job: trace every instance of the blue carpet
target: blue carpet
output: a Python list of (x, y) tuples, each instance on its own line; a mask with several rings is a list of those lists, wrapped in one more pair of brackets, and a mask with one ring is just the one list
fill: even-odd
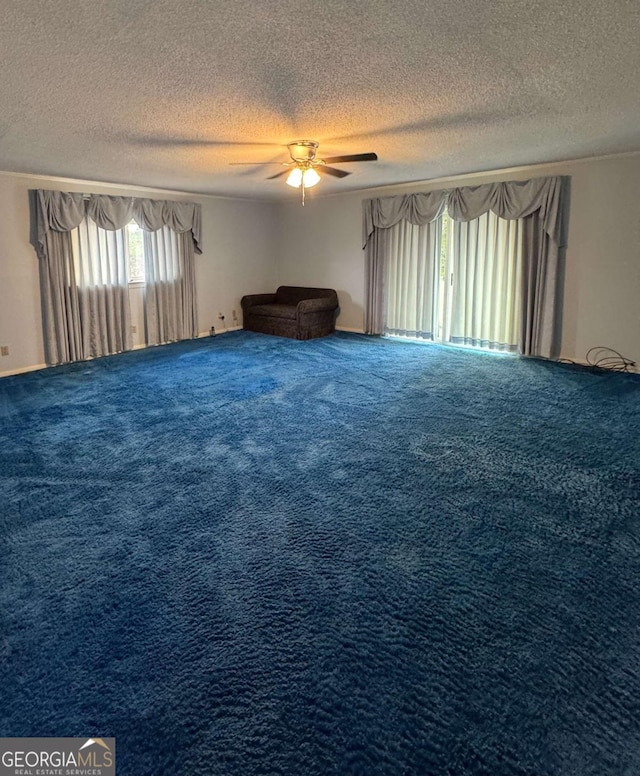
[(0, 596), (0, 736), (116, 736), (118, 776), (376, 776), (635, 776), (640, 770), (640, 378), (485, 354), (341, 334), (307, 343), (239, 332), (0, 380), (0, 485), (2, 494)]

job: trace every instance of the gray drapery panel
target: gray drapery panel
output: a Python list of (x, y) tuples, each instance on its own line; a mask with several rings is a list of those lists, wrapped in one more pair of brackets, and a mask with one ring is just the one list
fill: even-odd
[(545, 357), (557, 357), (559, 349), (559, 340), (558, 299), (560, 290), (558, 280), (562, 247), (550, 237), (539, 212), (523, 220), (523, 254), (521, 311), (522, 321), (520, 329), (519, 352), (524, 355), (539, 355)]
[(183, 333), (186, 338), (196, 338), (198, 334), (198, 327), (195, 266), (194, 245), (187, 232), (180, 232), (178, 236), (178, 248), (183, 277), (182, 287), (183, 299)]
[(446, 206), (452, 219), (463, 221), (473, 220), (489, 210), (504, 219), (533, 219), (528, 229), (523, 228), (523, 297), (528, 301), (522, 305), (523, 320), (519, 345), (521, 354), (553, 357), (557, 352), (559, 260), (565, 243), (566, 221), (564, 190), (566, 178), (550, 177), (488, 184), (472, 187), (463, 187), (426, 194), (412, 194), (364, 201), (363, 206), (363, 237), (366, 254), (366, 280), (367, 286), (365, 320), (367, 333), (380, 334), (383, 326), (374, 324), (383, 320), (382, 301), (382, 279), (386, 256), (380, 250), (385, 244), (375, 239), (377, 233), (403, 220), (416, 224), (426, 223), (439, 217)]
[(70, 232), (49, 231), (44, 237), (44, 248), (47, 258), (39, 261), (39, 267), (45, 355), (46, 363), (52, 365), (83, 359), (83, 349), (80, 323), (78, 286), (76, 282)]
[(187, 233), (176, 234), (173, 230), (166, 226), (154, 232), (144, 232), (145, 260), (145, 323), (147, 344), (151, 345), (197, 337), (197, 319), (195, 285), (195, 268), (193, 242)]
[(365, 312), (364, 329), (366, 334), (379, 335), (383, 333), (384, 319), (384, 311), (383, 298), (387, 237), (388, 229), (376, 228), (366, 244), (365, 253)]
[(81, 193), (71, 193), (49, 190), (36, 190), (36, 250), (39, 256), (43, 255), (45, 235), (51, 230), (63, 232), (73, 230), (87, 216), (97, 223), (102, 229), (113, 230), (121, 229), (133, 219), (144, 230), (155, 231), (163, 226), (168, 226), (178, 233), (190, 231), (193, 237), (195, 253), (201, 253), (201, 206), (196, 203), (145, 199), (139, 198), (102, 195), (85, 195)]

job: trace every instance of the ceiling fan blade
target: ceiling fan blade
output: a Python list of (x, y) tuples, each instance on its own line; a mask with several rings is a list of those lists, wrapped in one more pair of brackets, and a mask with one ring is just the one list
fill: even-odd
[(334, 177), (341, 178), (346, 177), (352, 173), (335, 168), (324, 165), (317, 168), (319, 173), (325, 173), (330, 175)]
[[(170, 147), (191, 147), (213, 147), (226, 146), (235, 147), (242, 146), (260, 148), (258, 147), (283, 149), (281, 144), (274, 143), (231, 141), (212, 139), (203, 139), (174, 136), (148, 135), (141, 134), (139, 135), (127, 135), (122, 137), (129, 143), (145, 146)], [(120, 139), (118, 135), (113, 137)]]
[(270, 176), (265, 180), (271, 180), (276, 179), (288, 173), (290, 171), (288, 170), (284, 170), (272, 176)]
[(229, 163), (230, 166), (247, 165), (253, 165), (251, 166), (260, 165), (275, 165), (273, 164), (283, 165), (288, 164), (285, 162), (239, 162), (235, 163)]
[(324, 161), (328, 163), (353, 162), (370, 161), (375, 161), (379, 158), (376, 153), (364, 153), (362, 154), (345, 155), (330, 157), (325, 157)]

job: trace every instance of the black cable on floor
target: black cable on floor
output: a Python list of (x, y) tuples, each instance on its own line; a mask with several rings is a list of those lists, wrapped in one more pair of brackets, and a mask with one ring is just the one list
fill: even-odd
[[(632, 373), (637, 363), (623, 355), (614, 349), (604, 346), (597, 346), (590, 349), (585, 356), (586, 365), (595, 370), (610, 371)], [(557, 363), (564, 363), (579, 366), (585, 366), (585, 364), (569, 359), (559, 359)]]

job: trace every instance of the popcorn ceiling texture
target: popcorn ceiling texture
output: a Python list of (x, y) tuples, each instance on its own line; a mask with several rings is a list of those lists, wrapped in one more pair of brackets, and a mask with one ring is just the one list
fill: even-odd
[(640, 4), (635, 0), (548, 0), (479, 2), (475, 0), (321, 1), (120, 0), (102, 3), (61, 0), (5, 0), (0, 29), (0, 169), (144, 185), (211, 194), (271, 198), (296, 195), (279, 180), (265, 181), (278, 167), (229, 167), (229, 162), (287, 160), (286, 143), (302, 137), (321, 141), (321, 155), (376, 151), (379, 162), (338, 165), (354, 173), (343, 180), (324, 179), (321, 186), (328, 193), (476, 171), (640, 149)]

